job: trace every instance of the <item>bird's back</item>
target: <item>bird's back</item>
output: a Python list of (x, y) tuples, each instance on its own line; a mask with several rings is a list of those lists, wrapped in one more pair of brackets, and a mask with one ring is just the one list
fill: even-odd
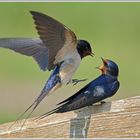
[(95, 103), (113, 95), (115, 94), (119, 87), (119, 81), (118, 83), (117, 78), (111, 77), (106, 76), (108, 75), (102, 75), (92, 81), (87, 85), (75, 94), (66, 100), (61, 103), (64, 103), (59, 109), (57, 112), (64, 112), (78, 109), (82, 107), (89, 106)]

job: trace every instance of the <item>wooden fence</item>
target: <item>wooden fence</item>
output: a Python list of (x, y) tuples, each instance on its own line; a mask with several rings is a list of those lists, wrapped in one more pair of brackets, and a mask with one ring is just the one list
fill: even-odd
[(90, 107), (83, 108), (83, 109), (66, 113), (54, 114), (42, 120), (38, 121), (34, 121), (33, 118), (27, 120), (26, 125), (22, 128), (24, 129), (20, 130), (21, 122), (15, 125), (9, 130), (8, 129), (12, 122), (0, 125), (0, 138), (23, 138), (27, 137), (34, 138), (100, 138), (104, 137), (109, 138), (129, 138), (131, 137), (136, 138), (140, 138), (140, 96), (135, 96), (137, 97), (132, 97), (127, 99), (112, 101), (114, 102), (109, 102), (102, 104), (96, 104)]

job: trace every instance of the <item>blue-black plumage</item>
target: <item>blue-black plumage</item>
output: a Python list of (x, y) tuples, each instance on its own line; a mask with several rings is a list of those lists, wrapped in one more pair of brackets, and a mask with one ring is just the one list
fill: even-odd
[(39, 117), (41, 119), (53, 113), (61, 113), (70, 111), (82, 108), (83, 107), (89, 106), (93, 104), (103, 100), (114, 95), (117, 91), (119, 88), (120, 84), (118, 80), (119, 69), (116, 63), (111, 60), (105, 59), (102, 58), (103, 64), (101, 67), (96, 67), (103, 72), (102, 73), (102, 74), (94, 80), (92, 81), (80, 90), (75, 94), (67, 99), (58, 104), (59, 105), (60, 105), (59, 107), (51, 111), (46, 113)]

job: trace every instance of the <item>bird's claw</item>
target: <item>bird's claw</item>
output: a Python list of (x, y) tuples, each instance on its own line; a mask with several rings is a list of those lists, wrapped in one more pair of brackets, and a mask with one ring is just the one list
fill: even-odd
[(89, 79), (80, 79), (82, 80), (76, 79), (72, 79), (73, 86), (78, 84), (79, 82), (83, 82)]

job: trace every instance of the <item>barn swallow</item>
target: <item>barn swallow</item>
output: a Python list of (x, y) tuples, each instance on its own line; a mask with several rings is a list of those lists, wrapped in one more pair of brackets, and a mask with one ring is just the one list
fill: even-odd
[(58, 104), (60, 106), (53, 110), (44, 114), (37, 118), (38, 119), (42, 119), (45, 117), (54, 113), (61, 113), (70, 111), (93, 105), (93, 104), (103, 100), (114, 95), (117, 91), (118, 90), (120, 85), (118, 79), (119, 69), (116, 63), (110, 60), (102, 58), (103, 64), (101, 67), (97, 67), (101, 72), (102, 73), (99, 77), (92, 81), (73, 95), (67, 99)]
[(49, 16), (39, 12), (31, 11), (32, 16), (34, 20), (35, 25), (40, 38), (35, 39), (29, 38), (0, 38), (0, 46), (6, 48), (8, 48), (14, 51), (27, 56), (32, 56), (38, 64), (41, 70), (45, 71), (48, 70), (48, 71), (53, 70), (51, 74), (39, 96), (35, 99), (33, 103), (24, 113), (28, 111), (32, 106), (34, 111), (41, 101), (47, 96), (63, 85), (69, 83), (72, 79), (72, 77), (75, 72), (79, 66), (82, 59), (87, 56), (93, 56), (92, 49), (89, 43), (85, 40), (78, 40), (76, 37), (75, 33), (73, 32), (67, 27), (61, 23)]

